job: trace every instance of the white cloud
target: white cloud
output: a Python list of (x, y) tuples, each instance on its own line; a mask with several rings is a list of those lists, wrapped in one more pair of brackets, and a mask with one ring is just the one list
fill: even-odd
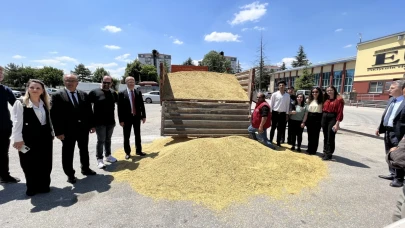
[(49, 52), (49, 54), (58, 54), (58, 52), (56, 51), (53, 51)]
[(119, 67), (121, 68), (112, 69), (108, 68), (104, 69), (110, 73), (110, 77), (111, 76), (115, 78), (121, 79), (121, 76), (123, 76), (125, 72), (126, 67)]
[(92, 63), (88, 65), (85, 66), (91, 70), (96, 70), (94, 69), (99, 68), (104, 67), (102, 68), (114, 67), (118, 66), (118, 64), (114, 62), (110, 62), (112, 63)]
[(205, 41), (212, 42), (241, 42), (239, 41), (241, 40), (237, 39), (241, 37), (239, 35), (226, 32), (212, 32), (211, 34), (205, 35)]
[(280, 63), (279, 61), (277, 64), (278, 66), (282, 66), (283, 61), (284, 62), (286, 67), (289, 68), (290, 68), (292, 63), (295, 59), (296, 58), (290, 57), (286, 57), (282, 59)]
[(33, 68), (41, 69), (45, 67), (40, 65), (35, 67)]
[(110, 25), (108, 25), (103, 28), (102, 29), (103, 31), (107, 31), (112, 33), (116, 33), (122, 31), (122, 29), (118, 27)]
[(344, 30), (341, 28), (337, 29), (336, 28), (335, 32), (340, 32)]
[(202, 61), (202, 59), (198, 60), (192, 60), (193, 65), (198, 66), (200, 61)]
[(258, 31), (265, 30), (265, 28), (263, 27), (256, 26), (252, 29), (256, 30), (260, 30)]
[(352, 44), (350, 44), (343, 47), (344, 48), (348, 48), (352, 47)]
[(19, 55), (15, 55), (13, 56), (12, 57), (12, 58), (17, 59), (22, 59), (27, 57)]
[(40, 63), (41, 64), (45, 66), (63, 66), (67, 64), (60, 61), (61, 60), (53, 59), (42, 59), (40, 60), (33, 60), (32, 62)]
[(104, 47), (111, 50), (116, 50), (121, 49), (121, 47), (114, 45), (105, 45)]
[(56, 57), (55, 59), (62, 62), (71, 62), (78, 63), (78, 60), (74, 58), (66, 56), (62, 56), (60, 57)]
[(127, 62), (131, 62), (133, 60), (127, 58), (131, 55), (128, 53), (126, 54), (124, 54), (116, 57), (115, 59), (119, 61)]
[(180, 45), (183, 44), (183, 41), (178, 40), (180, 39), (175, 39), (173, 43), (176, 44)]
[(267, 9), (265, 8), (269, 3), (265, 3), (261, 4), (257, 1), (250, 4), (245, 5), (239, 8), (243, 9), (237, 13), (234, 14), (234, 19), (230, 22), (229, 22), (231, 25), (235, 25), (243, 23), (247, 21), (256, 21), (266, 14)]
[(241, 31), (243, 32), (249, 30), (249, 28), (242, 28)]

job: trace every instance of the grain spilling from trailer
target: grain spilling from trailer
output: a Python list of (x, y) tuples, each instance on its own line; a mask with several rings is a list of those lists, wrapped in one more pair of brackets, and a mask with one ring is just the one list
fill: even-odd
[(125, 154), (123, 149), (117, 151), (114, 155), (119, 161), (115, 170), (112, 174), (117, 181), (128, 182), (136, 192), (156, 200), (173, 200), (190, 201), (216, 211), (220, 211), (232, 205), (247, 203), (252, 197), (263, 196), (275, 200), (287, 200), (290, 195), (301, 194), (304, 190), (311, 194), (318, 185), (328, 174), (328, 166), (317, 156), (311, 156), (293, 152), (289, 150), (277, 151), (270, 149), (258, 142), (245, 137), (235, 136), (216, 138), (174, 138), (168, 137), (156, 140), (152, 143), (144, 145), (143, 149), (148, 155), (142, 158), (138, 156), (134, 157), (132, 162), (125, 162), (124, 158)]
[(247, 128), (251, 125), (248, 117), (250, 113), (253, 87), (254, 70), (246, 71), (235, 75), (230, 74), (202, 71), (182, 71), (174, 73), (166, 73), (161, 63), (160, 88), (162, 110), (161, 123), (161, 136), (168, 136), (193, 137), (219, 137), (235, 135), (242, 136), (248, 136)]

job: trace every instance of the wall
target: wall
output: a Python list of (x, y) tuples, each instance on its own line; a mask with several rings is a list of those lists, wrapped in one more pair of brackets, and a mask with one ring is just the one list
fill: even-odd
[(405, 73), (405, 38), (401, 40), (397, 40), (397, 36), (369, 43), (363, 44), (358, 46), (357, 61), (355, 71), (355, 81), (386, 80), (391, 80), (394, 78), (402, 78)]
[(171, 65), (171, 71), (172, 73), (182, 71), (208, 71), (208, 66), (195, 66), (179, 65)]

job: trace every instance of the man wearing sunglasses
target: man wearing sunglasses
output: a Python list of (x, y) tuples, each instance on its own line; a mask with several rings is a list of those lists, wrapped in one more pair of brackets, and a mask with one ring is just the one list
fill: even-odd
[(112, 76), (104, 76), (101, 82), (101, 88), (93, 89), (89, 94), (89, 100), (93, 105), (94, 119), (97, 137), (97, 141), (96, 154), (97, 158), (98, 168), (102, 169), (106, 167), (103, 161), (103, 148), (104, 150), (105, 160), (110, 163), (113, 163), (117, 161), (111, 154), (111, 138), (116, 124), (115, 121), (115, 105), (118, 100), (118, 96), (116, 92), (110, 89), (112, 84)]

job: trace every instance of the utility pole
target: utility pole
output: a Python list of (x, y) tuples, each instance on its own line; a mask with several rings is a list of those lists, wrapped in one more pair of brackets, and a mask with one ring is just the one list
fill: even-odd
[(263, 63), (264, 65), (263, 60), (263, 44), (262, 40), (263, 36), (262, 37), (262, 32), (261, 32), (260, 49), (260, 60), (259, 71), (260, 69), (259, 76), (259, 91), (261, 91), (261, 87), (263, 79), (263, 67), (264, 69)]

